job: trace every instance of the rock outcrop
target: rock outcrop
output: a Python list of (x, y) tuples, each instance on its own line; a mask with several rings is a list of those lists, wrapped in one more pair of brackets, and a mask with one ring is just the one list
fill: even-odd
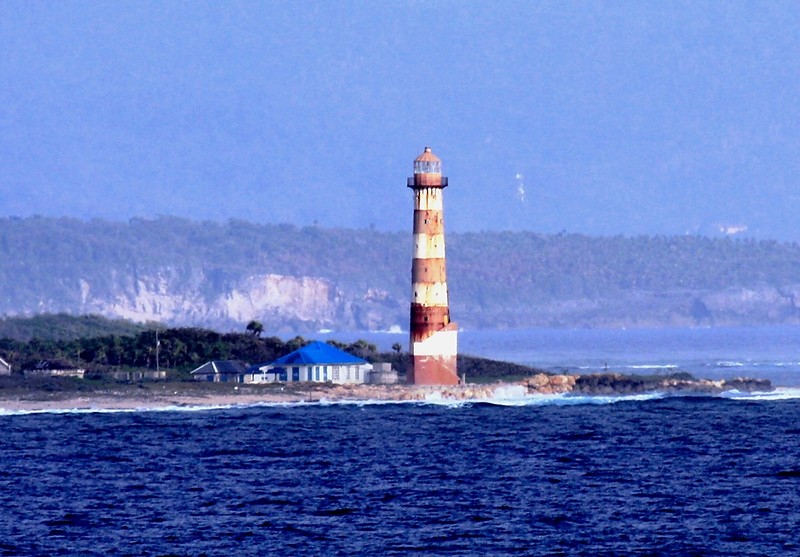
[(654, 392), (673, 394), (713, 394), (733, 390), (744, 392), (767, 392), (773, 390), (771, 382), (765, 379), (741, 378), (713, 381), (712, 380), (668, 377), (653, 379), (632, 375), (611, 374), (575, 375), (564, 375), (539, 373), (515, 383), (471, 384), (448, 386), (373, 385), (318, 385), (300, 388), (299, 397), (305, 401), (377, 400), (410, 401), (460, 400), (497, 400), (535, 395), (623, 396)]
[[(538, 386), (537, 382), (544, 381), (538, 375), (525, 381), (530, 393), (568, 392), (585, 395), (603, 395), (610, 396), (631, 395), (655, 392), (666, 393), (677, 393), (682, 392), (704, 394), (711, 394), (733, 390), (744, 392), (767, 391), (774, 390), (771, 383), (768, 379), (739, 378), (720, 380), (697, 379), (681, 374), (661, 377), (657, 376), (626, 375), (614, 373), (605, 373), (574, 376), (549, 376), (543, 386)], [(562, 383), (571, 384), (571, 388), (559, 391), (552, 388), (553, 383)]]

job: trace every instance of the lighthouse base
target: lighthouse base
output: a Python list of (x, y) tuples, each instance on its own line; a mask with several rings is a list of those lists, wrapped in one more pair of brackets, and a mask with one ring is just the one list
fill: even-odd
[(453, 322), (442, 329), (419, 341), (411, 343), (412, 367), (408, 374), (407, 380), (408, 384), (425, 385), (454, 385), (459, 383), (459, 378), (457, 372), (457, 326)]

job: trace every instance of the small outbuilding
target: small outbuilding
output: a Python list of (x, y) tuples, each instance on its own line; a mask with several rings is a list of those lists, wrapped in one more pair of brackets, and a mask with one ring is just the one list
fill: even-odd
[(124, 371), (119, 370), (108, 372), (105, 376), (118, 381), (154, 381), (167, 379), (167, 370), (126, 370)]
[(249, 373), (247, 367), (242, 362), (233, 360), (224, 360), (222, 361), (210, 361), (197, 368), (191, 372), (193, 379), (198, 381), (215, 382), (230, 382), (239, 383), (250, 382), (248, 377)]
[(368, 383), (373, 384), (394, 384), (398, 383), (398, 374), (396, 370), (392, 368), (391, 363), (386, 362), (382, 363), (372, 363), (372, 369), (368, 375)]
[(25, 378), (42, 377), (74, 377), (83, 379), (85, 375), (85, 369), (81, 368), (77, 368), (69, 364), (56, 361), (48, 361), (44, 360), (39, 362), (31, 368), (22, 370)]
[(366, 360), (357, 357), (326, 343), (315, 341), (270, 363), (253, 366), (253, 382), (328, 382), (340, 384), (351, 384), (366, 383), (372, 367)]

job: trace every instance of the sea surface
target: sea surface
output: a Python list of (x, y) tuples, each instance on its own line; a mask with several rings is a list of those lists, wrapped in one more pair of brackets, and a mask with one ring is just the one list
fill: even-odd
[[(585, 329), (529, 329), (494, 331), (477, 331), (467, 330), (459, 332), (459, 352), (484, 357), (515, 362), (558, 372), (588, 373), (606, 371), (647, 374), (686, 371), (700, 378), (716, 379), (742, 375), (769, 379), (777, 385), (800, 387), (800, 326), (765, 326), (759, 327), (635, 329), (621, 330)], [(361, 338), (373, 343), (387, 352), (395, 342), (407, 347), (409, 334), (384, 332), (333, 332), (318, 336), (323, 340), (330, 338), (350, 342)]]
[[(123, 411), (0, 412), (0, 555), (464, 555), (611, 555), (800, 555), (800, 389), (789, 384), (771, 393), (678, 397), (657, 395), (622, 397), (522, 396), (515, 389), (483, 402), (334, 403)], [(581, 354), (581, 346), (549, 348), (551, 355), (563, 349), (571, 366), (624, 366), (696, 364), (701, 369), (781, 370), (780, 362), (791, 363), (797, 331), (780, 329), (772, 336), (726, 331), (710, 345), (705, 359), (702, 346), (690, 346), (694, 331), (675, 332), (677, 344), (645, 351), (656, 341), (619, 331), (623, 339)], [(741, 347), (742, 336), (776, 341), (759, 349)], [(517, 337), (491, 333), (509, 339), (508, 354), (526, 354)], [(498, 344), (488, 356), (503, 357), (502, 344)], [(611, 347), (630, 345), (629, 355)], [(720, 368), (719, 361), (745, 364)]]

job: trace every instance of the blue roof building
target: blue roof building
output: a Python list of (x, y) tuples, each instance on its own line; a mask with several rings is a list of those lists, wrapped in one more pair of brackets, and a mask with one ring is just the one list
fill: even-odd
[(367, 383), (368, 374), (372, 367), (367, 361), (339, 349), (326, 343), (315, 341), (270, 363), (255, 366), (254, 382), (329, 382), (341, 384)]

